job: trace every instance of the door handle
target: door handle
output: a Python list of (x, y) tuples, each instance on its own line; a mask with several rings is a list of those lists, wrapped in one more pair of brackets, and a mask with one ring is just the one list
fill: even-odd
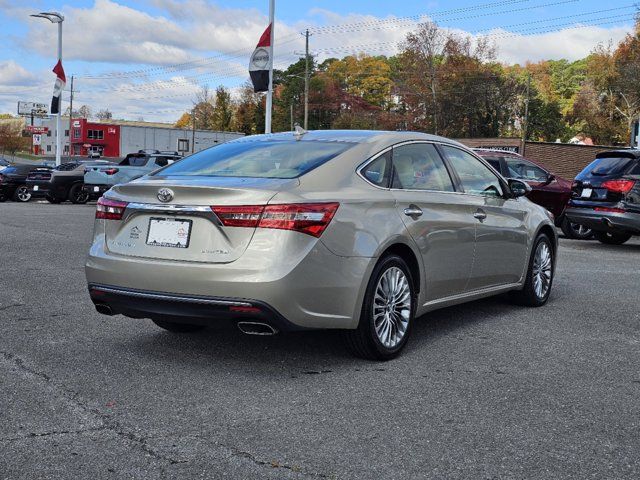
[(407, 208), (404, 209), (404, 214), (411, 217), (418, 217), (422, 215), (423, 211), (418, 207), (414, 205), (412, 205)]
[(482, 222), (483, 221), (487, 218), (487, 214), (483, 211), (479, 209), (478, 211), (477, 211), (473, 214), (474, 218), (475, 218)]

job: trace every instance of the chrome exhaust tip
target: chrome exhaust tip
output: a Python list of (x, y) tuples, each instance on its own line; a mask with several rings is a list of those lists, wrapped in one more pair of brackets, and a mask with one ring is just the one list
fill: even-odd
[(108, 305), (104, 304), (95, 304), (95, 307), (96, 311), (102, 314), (112, 316), (114, 315), (112, 309)]
[(237, 324), (240, 331), (245, 334), (250, 335), (271, 336), (277, 334), (278, 330), (268, 324), (260, 322), (254, 322), (242, 321)]

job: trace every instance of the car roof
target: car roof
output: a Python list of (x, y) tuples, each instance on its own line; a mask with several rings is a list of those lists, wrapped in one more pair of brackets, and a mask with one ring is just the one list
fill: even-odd
[(360, 143), (371, 143), (382, 142), (397, 143), (405, 141), (417, 140), (432, 141), (468, 148), (458, 142), (447, 138), (419, 132), (403, 131), (383, 131), (361, 130), (311, 130), (300, 135), (296, 135), (292, 132), (285, 132), (272, 134), (254, 135), (232, 140), (233, 143), (264, 141), (286, 141), (296, 139), (303, 141), (316, 141)]
[(635, 159), (640, 159), (640, 150), (634, 149), (626, 149), (624, 150), (614, 150), (602, 152), (596, 154), (596, 158), (605, 158), (618, 157), (622, 156), (623, 157), (627, 157)]

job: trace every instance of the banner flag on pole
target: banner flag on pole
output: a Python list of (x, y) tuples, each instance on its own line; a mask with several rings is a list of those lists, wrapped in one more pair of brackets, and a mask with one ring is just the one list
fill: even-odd
[(58, 114), (60, 111), (60, 106), (61, 102), (62, 92), (66, 84), (66, 79), (63, 67), (60, 59), (53, 70), (57, 77), (54, 85), (54, 89), (52, 101), (50, 111), (51, 114)]
[(273, 51), (271, 43), (271, 25), (269, 25), (261, 37), (251, 57), (249, 68), (250, 77), (256, 93), (268, 91), (270, 71), (273, 63), (272, 53)]

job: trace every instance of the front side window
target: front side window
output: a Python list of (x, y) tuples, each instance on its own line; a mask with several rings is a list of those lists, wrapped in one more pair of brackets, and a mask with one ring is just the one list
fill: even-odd
[(447, 146), (442, 146), (447, 158), (456, 172), (466, 193), (479, 195), (499, 197), (503, 196), (503, 190), (500, 182), (497, 176), (488, 168), (472, 155), (458, 148)]
[(391, 149), (389, 151), (381, 155), (376, 159), (368, 164), (361, 170), (361, 174), (370, 182), (377, 186), (385, 188), (388, 187), (389, 183), (391, 167)]
[(484, 160), (488, 162), (496, 171), (500, 172), (502, 171), (501, 167), (500, 162), (501, 159), (497, 157), (487, 157), (483, 156)]
[(266, 140), (268, 141), (250, 141), (230, 142), (201, 151), (169, 166), (155, 175), (197, 176), (279, 178), (296, 178), (312, 170), (342, 153), (353, 146), (353, 143), (339, 142)]
[(507, 165), (508, 177), (521, 180), (537, 182), (542, 182), (546, 181), (548, 176), (546, 171), (532, 163), (517, 157), (506, 157), (505, 160)]
[(454, 191), (454, 186), (443, 162), (434, 145), (417, 143), (396, 147), (393, 151), (393, 159), (394, 173), (392, 187), (398, 189), (443, 191), (448, 192)]

